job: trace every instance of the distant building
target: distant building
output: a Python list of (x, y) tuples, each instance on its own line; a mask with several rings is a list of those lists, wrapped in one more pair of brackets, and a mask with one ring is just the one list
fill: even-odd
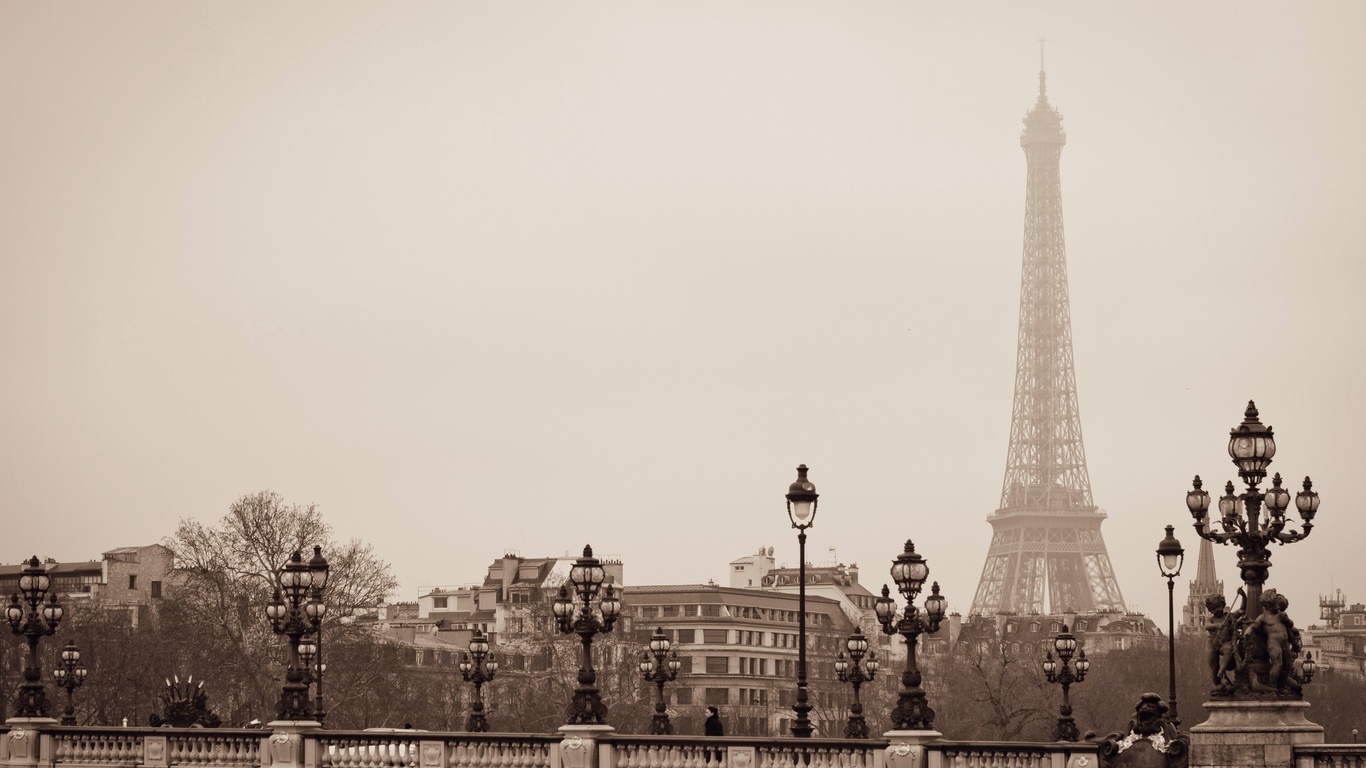
[(1036, 655), (1040, 658), (1053, 649), (1053, 638), (1066, 627), (1076, 636), (1079, 648), (1091, 656), (1099, 656), (1109, 652), (1145, 647), (1152, 648), (1165, 647), (1165, 641), (1160, 630), (1153, 621), (1140, 613), (1118, 612), (1099, 612), (1079, 613), (1066, 611), (1060, 614), (998, 614), (993, 617), (970, 616), (966, 622), (954, 621), (951, 615), (950, 636), (957, 647), (975, 647), (985, 652), (995, 643), (1006, 652), (1014, 654)]
[[(172, 552), (161, 544), (121, 547), (103, 553), (100, 561), (58, 562), (50, 558), (43, 563), (50, 580), (50, 591), (58, 595), (60, 601), (69, 605), (77, 602), (97, 600), (105, 608), (127, 609), (134, 627), (142, 619), (174, 579)], [(16, 594), (20, 575), (25, 564), (0, 565), (0, 595)]]
[(1324, 624), (1311, 626), (1302, 631), (1305, 650), (1313, 652), (1320, 671), (1366, 676), (1366, 605), (1359, 603), (1347, 605), (1340, 589), (1333, 594), (1320, 597), (1320, 619)]
[[(666, 691), (675, 710), (699, 713), (708, 705), (723, 707), (729, 735), (777, 735), (789, 733), (793, 714), (799, 653), (799, 599), (794, 592), (706, 585), (655, 585), (627, 587), (624, 594), (625, 609), (635, 621), (635, 640), (643, 646), (658, 626), (669, 636), (684, 664), (677, 682)], [(821, 735), (839, 735), (843, 725), (837, 716), (845, 702), (833, 673), (833, 661), (854, 626), (839, 600), (807, 591), (807, 667), (812, 721)]]

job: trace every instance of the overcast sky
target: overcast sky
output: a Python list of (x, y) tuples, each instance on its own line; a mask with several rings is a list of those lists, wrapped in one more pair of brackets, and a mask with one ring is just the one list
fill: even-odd
[[(1015, 364), (1025, 177), (1020, 120), (1037, 95), (1038, 38), (1046, 36), (1049, 96), (1065, 117), (1062, 176), (1079, 401), (1095, 501), (1110, 514), (1102, 529), (1127, 603), (1161, 620), (1166, 592), (1153, 552), (1169, 522), (1193, 556), (1197, 543), (1183, 499), (1196, 472), (1214, 489), (1235, 476), (1225, 444), (1251, 397), (1279, 439), (1273, 471), (1313, 478), (1323, 500), (1313, 537), (1275, 552), (1270, 584), (1288, 594), (1300, 625), (1317, 618), (1316, 597), (1338, 586), (1350, 601), (1366, 601), (1361, 475), (1366, 459), (1366, 211), (1366, 4), (784, 2), (6, 3), (0, 7), (0, 562), (37, 555), (75, 561), (168, 536), (183, 516), (214, 522), (237, 497), (265, 489), (320, 506), (340, 537), (370, 541), (413, 599), (419, 585), (472, 583), (507, 548), (538, 557), (593, 546), (625, 560), (627, 583), (726, 582), (728, 561), (767, 545), (791, 565), (798, 559), (782, 496), (803, 461), (822, 496), (808, 559), (856, 562), (876, 590), (905, 538), (914, 538), (954, 610), (968, 610), (985, 557), (1005, 466)], [(1218, 572), (1233, 591), (1235, 553), (1217, 551)]]

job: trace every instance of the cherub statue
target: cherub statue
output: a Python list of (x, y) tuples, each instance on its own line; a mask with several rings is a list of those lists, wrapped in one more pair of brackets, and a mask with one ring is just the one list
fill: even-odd
[[(1206, 604), (1211, 612), (1210, 622), (1205, 627), (1210, 634), (1209, 643), (1209, 663), (1215, 688), (1212, 693), (1218, 695), (1229, 694), (1235, 688), (1235, 671), (1238, 665), (1238, 625), (1243, 615), (1243, 609), (1227, 611), (1223, 595), (1214, 595), (1206, 598)], [(1245, 592), (1240, 588), (1237, 593), (1245, 599)]]
[(1260, 601), (1261, 613), (1244, 628), (1244, 637), (1253, 637), (1261, 642), (1253, 648), (1252, 660), (1260, 660), (1264, 652), (1266, 663), (1266, 680), (1262, 679), (1255, 667), (1249, 666), (1249, 679), (1253, 692), (1299, 692), (1299, 685), (1291, 679), (1291, 668), (1299, 650), (1299, 633), (1285, 612), (1289, 600), (1272, 588), (1263, 592)]

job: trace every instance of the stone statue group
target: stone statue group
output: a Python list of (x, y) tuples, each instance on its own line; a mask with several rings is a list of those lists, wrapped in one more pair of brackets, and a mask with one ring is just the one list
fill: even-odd
[(1246, 620), (1246, 593), (1241, 587), (1237, 594), (1242, 598), (1243, 606), (1230, 612), (1222, 595), (1207, 596), (1205, 603), (1211, 617), (1205, 627), (1208, 634), (1208, 661), (1214, 687), (1211, 694), (1217, 697), (1236, 697), (1243, 695), (1258, 698), (1274, 696), (1298, 699), (1305, 681), (1294, 666), (1302, 647), (1300, 632), (1286, 613), (1290, 601), (1273, 588), (1263, 591), (1259, 600), (1260, 613), (1254, 618)]

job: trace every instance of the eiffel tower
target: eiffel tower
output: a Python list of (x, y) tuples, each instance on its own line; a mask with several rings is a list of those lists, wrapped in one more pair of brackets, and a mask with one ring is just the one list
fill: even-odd
[(1099, 528), (1106, 515), (1093, 504), (1081, 432), (1073, 359), (1059, 167), (1060, 154), (1065, 142), (1060, 113), (1048, 102), (1042, 60), (1037, 103), (1025, 116), (1021, 144), (1027, 159), (1027, 182), (1016, 380), (1009, 448), (999, 510), (988, 517), (994, 533), (970, 614), (1091, 612), (1122, 611), (1125, 605)]

